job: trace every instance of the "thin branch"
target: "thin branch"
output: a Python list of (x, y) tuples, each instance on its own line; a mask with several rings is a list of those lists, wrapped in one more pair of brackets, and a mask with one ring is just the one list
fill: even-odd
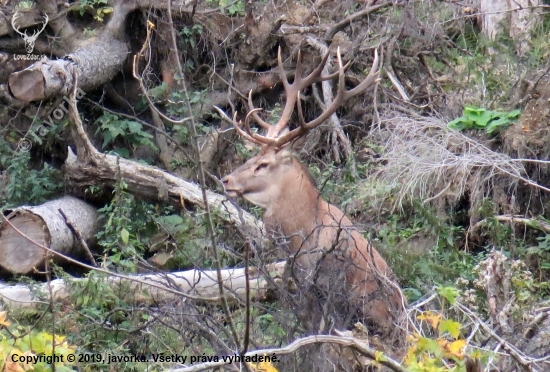
[[(346, 337), (327, 335), (315, 335), (298, 339), (287, 346), (282, 348), (277, 348), (258, 350), (246, 353), (244, 357), (261, 356), (270, 356), (268, 357), (290, 354), (307, 345), (329, 343), (349, 347), (367, 357), (387, 367), (396, 372), (409, 372), (400, 363), (386, 355), (372, 348), (363, 340), (353, 337)], [(197, 364), (189, 367), (170, 369), (166, 372), (193, 372), (216, 368), (229, 364), (229, 361), (222, 361)]]
[(367, 8), (356, 13), (350, 15), (332, 27), (324, 36), (324, 40), (328, 43), (330, 43), (335, 35), (347, 27), (353, 22), (357, 21), (364, 17), (368, 17), (372, 13), (383, 8), (387, 7), (391, 5), (397, 6), (399, 4), (395, 4), (391, 1), (387, 1)]
[(87, 258), (92, 264), (92, 266), (97, 267), (97, 264), (85, 240), (82, 236), (80, 232), (68, 218), (63, 210), (60, 208), (58, 211), (64, 219), (66, 225), (75, 237), (83, 249)]
[[(226, 320), (229, 325), (237, 350), (241, 348), (241, 344), (234, 324), (226, 297), (221, 272), (221, 262), (219, 256), (213, 222), (207, 195), (206, 190), (206, 186), (205, 173), (199, 149), (195, 118), (193, 114), (186, 82), (183, 80), (182, 87), (185, 98), (185, 103), (190, 114), (190, 121), (191, 139), (199, 160), (198, 162), (199, 178), (207, 221), (207, 232), (210, 239), (211, 248), (214, 256), (214, 261), (216, 266), (218, 287)], [(171, 42), (174, 52), (178, 50), (177, 42), (171, 9), (171, 2), (168, 2), (167, 11), (167, 15), (169, 23), (172, 27), (170, 28)], [(185, 76), (179, 59), (177, 59), (177, 70), (180, 77), (184, 80)]]
[(526, 371), (532, 372), (533, 370), (532, 366), (530, 361), (525, 359), (523, 354), (511, 344), (505, 340), (495, 333), (493, 329), (480, 319), (478, 316), (465, 306), (460, 304), (455, 304), (458, 308), (469, 316), (476, 320), (477, 323), (492, 337), (499, 342), (502, 346), (524, 369)]

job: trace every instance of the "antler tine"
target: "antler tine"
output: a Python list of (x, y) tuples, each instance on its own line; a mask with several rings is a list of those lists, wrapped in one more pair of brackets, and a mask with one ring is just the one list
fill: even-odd
[[(255, 109), (252, 100), (252, 96), (250, 91), (248, 101), (249, 109), (254, 119), (259, 125), (268, 130), (265, 138), (276, 139), (283, 128), (287, 126), (294, 110), (298, 97), (299, 92), (305, 87), (309, 85), (318, 79), (331, 52), (327, 52), (319, 64), (307, 77), (302, 77), (301, 53), (299, 50), (296, 64), (294, 80), (292, 84), (289, 83), (285, 73), (281, 55), (281, 49), (279, 46), (278, 55), (278, 66), (280, 75), (286, 94), (286, 103), (280, 118), (276, 125), (271, 125), (260, 118)], [(332, 74), (330, 77), (321, 77), (321, 79), (332, 78)]]
[(49, 19), (48, 15), (45, 12), (44, 14), (44, 23), (41, 29), (38, 33), (40, 33), (44, 30), (48, 23)]
[(252, 88), (249, 92), (248, 98), (249, 114), (246, 116), (252, 115), (252, 116), (257, 123), (265, 129), (269, 131), (269, 129), (273, 126), (262, 119), (260, 117), (257, 113), (260, 109), (255, 108), (253, 104), (252, 97)]
[[(246, 139), (254, 143), (259, 145), (263, 145), (263, 143), (253, 137), (246, 132), (240, 127), (240, 123), (236, 120), (237, 113), (235, 112), (232, 119), (233, 119), (233, 125), (235, 129), (239, 134), (240, 135)], [(248, 128), (250, 129), (249, 125)]]
[(257, 143), (265, 145), (269, 145), (276, 141), (274, 139), (264, 136), (259, 135), (253, 132), (252, 132), (250, 124), (251, 117), (253, 117), (255, 113), (262, 110), (261, 108), (256, 108), (248, 113), (246, 116), (245, 121), (245, 129), (249, 136), (254, 139)]
[(12, 17), (11, 23), (12, 27), (18, 34), (23, 35), (25, 34), (19, 31), (19, 27), (16, 26), (15, 23), (17, 19), (20, 15), (20, 13), (16, 12)]
[(321, 61), (315, 69), (306, 77), (302, 79), (302, 85), (300, 88), (300, 90), (305, 87), (311, 85), (313, 82), (321, 80), (325, 80), (325, 77), (319, 76), (321, 74), (324, 67), (330, 55), (330, 47), (326, 54), (323, 57)]
[[(315, 81), (316, 82), (325, 81), (330, 80), (340, 75), (340, 71), (337, 71), (331, 74), (318, 77)], [(344, 73), (347, 69), (348, 69), (351, 64), (351, 61), (350, 61), (343, 66)]]
[(346, 99), (350, 98), (358, 94), (367, 89), (367, 88), (378, 80), (379, 72), (378, 68), (379, 58), (377, 49), (375, 49), (374, 54), (374, 58), (373, 63), (369, 72), (367, 76), (364, 81), (354, 88), (346, 93)]
[[(377, 50), (375, 48), (375, 52), (373, 64), (366, 78), (356, 87), (349, 91), (345, 91), (345, 80), (344, 69), (339, 48), (338, 47), (337, 54), (338, 64), (339, 68), (338, 73), (338, 77), (339, 77), (337, 94), (333, 101), (320, 116), (307, 123), (303, 122), (303, 115), (300, 119), (300, 127), (293, 130), (278, 138), (274, 145), (279, 147), (321, 124), (331, 115), (335, 112), (344, 101), (360, 93), (377, 81), (379, 73), (378, 66), (379, 59)], [(299, 101), (297, 105), (301, 105)], [(297, 108), (301, 111), (301, 107)]]
[(301, 54), (299, 50), (295, 70), (294, 80), (291, 85), (288, 81), (284, 68), (281, 55), (281, 49), (279, 46), (278, 51), (278, 64), (279, 72), (286, 94), (286, 103), (280, 118), (278, 122), (269, 129), (266, 136), (272, 138), (277, 138), (281, 130), (287, 125), (292, 115), (297, 98), (297, 94), (302, 87), (299, 86), (302, 79), (301, 74), (302, 67), (301, 64)]
[[(250, 91), (248, 99), (249, 111), (245, 121), (245, 128), (246, 132), (242, 130), (234, 117), (234, 125), (237, 131), (247, 139), (259, 144), (280, 147), (322, 123), (339, 108), (344, 101), (362, 92), (378, 80), (378, 67), (379, 57), (376, 49), (373, 64), (366, 78), (357, 86), (349, 91), (345, 91), (345, 70), (350, 64), (343, 65), (339, 47), (337, 50), (338, 72), (324, 76), (320, 76), (330, 54), (330, 49), (325, 55), (319, 65), (306, 77), (301, 77), (301, 56), (299, 51), (297, 60), (294, 81), (290, 85), (284, 71), (281, 54), (281, 47), (278, 51), (278, 65), (280, 74), (286, 93), (286, 103), (279, 121), (273, 126), (259, 117), (257, 113), (260, 109), (254, 108), (252, 100), (252, 91)], [(338, 75), (338, 85), (337, 94), (333, 101), (318, 118), (306, 123), (304, 118), (300, 100), (300, 90), (316, 81), (322, 81), (330, 79)], [(298, 105), (299, 127), (279, 137), (278, 136), (282, 129), (288, 125), (296, 104)], [(252, 118), (261, 126), (269, 131), (264, 137), (251, 131), (250, 122)]]
[[(278, 67), (280, 76), (285, 90), (287, 94), (287, 101), (280, 119), (275, 125), (272, 125), (260, 118), (253, 104), (252, 97), (252, 90), (249, 92), (248, 103), (250, 113), (249, 113), (258, 124), (267, 130), (266, 138), (276, 138), (282, 128), (286, 125), (292, 114), (295, 102), (295, 97), (290, 93), (292, 90), (292, 85), (289, 83), (283, 66), (281, 54), (281, 49), (279, 46), (278, 53)], [(297, 62), (297, 72), (295, 75), (295, 80), (299, 72), (300, 66), (300, 62)]]
[(306, 124), (305, 119), (303, 115), (303, 111), (302, 109), (300, 97), (300, 93), (298, 93), (297, 106), (298, 116), (300, 127), (303, 130), (301, 131), (305, 130), (305, 126)]

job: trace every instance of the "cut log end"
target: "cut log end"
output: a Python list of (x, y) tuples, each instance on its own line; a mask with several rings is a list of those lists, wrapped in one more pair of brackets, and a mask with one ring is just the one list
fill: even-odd
[[(0, 225), (0, 266), (5, 269), (13, 273), (24, 274), (32, 272), (35, 267), (38, 268), (43, 264), (46, 252), (27, 238), (29, 238), (41, 245), (49, 246), (51, 239), (44, 221), (38, 216), (28, 212), (20, 211), (8, 220), (11, 224), (4, 222)], [(17, 232), (14, 227), (21, 232)]]
[(14, 97), (25, 102), (29, 102), (39, 100), (46, 98), (45, 95), (44, 78), (41, 72), (39, 70), (40, 66), (39, 64), (38, 69), (28, 69), (11, 74), (9, 78), (9, 88)]

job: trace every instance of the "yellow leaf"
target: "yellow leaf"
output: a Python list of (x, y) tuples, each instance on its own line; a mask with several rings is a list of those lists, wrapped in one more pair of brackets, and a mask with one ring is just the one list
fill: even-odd
[(417, 316), (418, 319), (427, 321), (433, 329), (437, 329), (438, 326), (442, 318), (442, 314), (436, 314), (430, 311), (427, 311), (422, 314)]
[(375, 353), (375, 361), (377, 362), (386, 361), (387, 359), (383, 352), (376, 350)]
[(53, 339), (52, 341), (54, 345), (59, 346), (66, 344), (67, 344), (66, 340), (65, 342), (66, 336), (58, 335), (53, 335)]
[(447, 346), (449, 342), (446, 340), (442, 338), (438, 338), (436, 341), (439, 346), (441, 349), (445, 349)]
[(458, 358), (463, 358), (464, 354), (464, 350), (463, 350), (466, 345), (466, 340), (458, 340), (447, 344), (446, 347), (450, 354)]
[[(19, 362), (20, 366), (22, 366), (23, 370), (25, 371), (34, 370), (34, 367), (32, 363), (25, 363)], [(23, 356), (28, 357), (26, 356), (31, 356), (35, 355), (34, 353), (30, 351), (25, 351), (27, 352), (23, 353)]]
[(0, 312), (0, 325), (2, 325), (6, 327), (9, 327), (11, 324), (12, 323), (6, 320), (7, 314), (7, 312), (3, 311), (4, 312)]
[(254, 371), (259, 372), (278, 372), (278, 370), (273, 366), (271, 362), (262, 362), (258, 363), (250, 363), (250, 364), (254, 370)]
[(21, 366), (19, 362), (13, 362), (11, 358), (12, 354), (18, 354), (19, 350), (13, 349), (8, 355), (4, 362), (4, 368), (1, 370), (4, 372), (25, 372), (25, 369)]
[(412, 348), (409, 348), (405, 357), (404, 356), (404, 361), (405, 365), (411, 365), (415, 363), (416, 362), (416, 358), (415, 353), (416, 349), (411, 347)]

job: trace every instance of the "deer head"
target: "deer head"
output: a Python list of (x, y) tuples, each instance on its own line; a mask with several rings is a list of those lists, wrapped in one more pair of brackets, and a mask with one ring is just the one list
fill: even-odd
[(18, 18), (20, 14), (17, 11), (12, 18), (11, 24), (13, 28), (17, 33), (23, 37), (25, 44), (25, 48), (28, 54), (33, 52), (36, 40), (45, 28), (48, 22), (49, 18), (47, 14), (44, 15), (44, 21), (41, 29), (33, 31), (32, 35), (28, 35), (26, 29), (25, 32), (20, 32), (18, 27), (15, 24), (16, 19)]
[[(281, 52), (279, 48), (278, 57), (278, 67), (286, 94), (286, 103), (281, 116), (277, 123), (272, 125), (264, 121), (257, 113), (262, 109), (254, 108), (251, 90), (248, 99), (249, 111), (244, 122), (244, 126), (233, 117), (233, 124), (238, 133), (247, 140), (262, 146), (260, 154), (252, 158), (232, 173), (222, 179), (226, 194), (231, 197), (241, 196), (256, 205), (269, 210), (282, 193), (286, 193), (285, 186), (293, 179), (304, 179), (300, 191), (312, 194), (318, 195), (307, 188), (314, 188), (313, 183), (301, 176), (305, 170), (294, 158), (289, 148), (291, 142), (321, 124), (341, 106), (344, 101), (364, 91), (376, 81), (378, 76), (378, 55), (376, 51), (373, 64), (367, 77), (357, 86), (349, 91), (345, 89), (345, 69), (347, 65), (343, 66), (339, 48), (337, 52), (338, 71), (332, 75), (320, 76), (323, 68), (330, 55), (330, 51), (323, 57), (319, 65), (308, 75), (303, 78), (300, 52), (298, 55), (294, 80), (291, 85), (288, 81), (282, 63)], [(338, 76), (338, 90), (335, 98), (318, 117), (309, 122), (305, 121), (302, 110), (300, 98), (300, 92), (312, 83), (332, 79)], [(297, 107), (299, 126), (292, 130), (288, 130), (288, 124), (296, 105)], [(250, 123), (252, 119), (267, 131), (266, 135), (261, 135), (252, 131)]]

